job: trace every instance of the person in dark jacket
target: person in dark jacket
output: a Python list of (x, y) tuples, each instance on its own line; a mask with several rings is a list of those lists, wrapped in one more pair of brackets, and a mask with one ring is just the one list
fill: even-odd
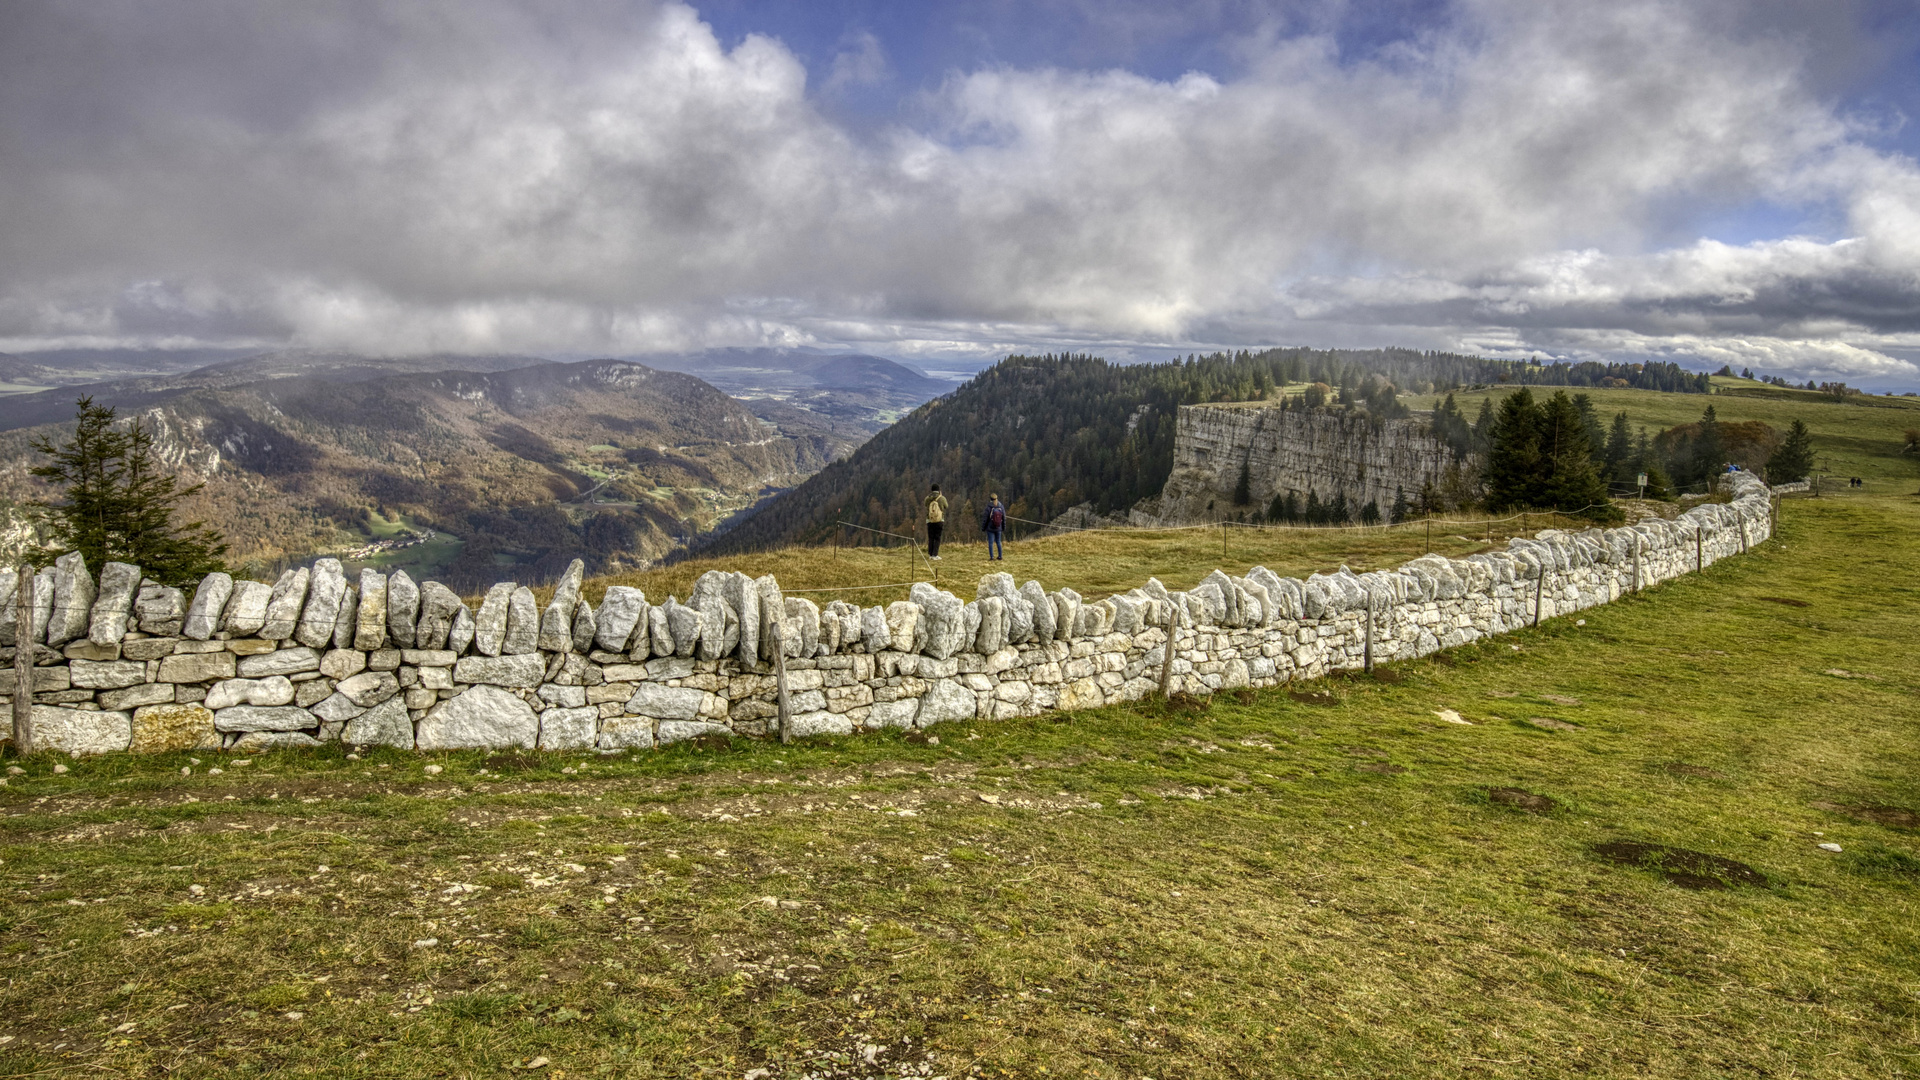
[(989, 501), (982, 518), (982, 526), (987, 538), (989, 560), (1004, 560), (1004, 555), (1002, 538), (1006, 520), (1006, 512), (996, 494), (989, 494)]
[(938, 484), (933, 484), (925, 501), (927, 536), (928, 544), (927, 549), (928, 559), (936, 561), (940, 559), (939, 552), (944, 529), (944, 514), (949, 504)]

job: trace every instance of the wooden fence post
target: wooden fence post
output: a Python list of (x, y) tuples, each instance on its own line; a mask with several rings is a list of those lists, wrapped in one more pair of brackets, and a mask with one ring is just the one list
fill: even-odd
[(1373, 670), (1374, 612), (1374, 595), (1370, 588), (1366, 594), (1367, 605), (1365, 615), (1363, 670), (1370, 674)]
[(1169, 614), (1166, 625), (1167, 636), (1163, 651), (1163, 662), (1160, 678), (1160, 693), (1163, 700), (1170, 698), (1170, 684), (1172, 673), (1175, 640), (1179, 619), (1179, 608), (1173, 601), (1167, 601)]
[(792, 742), (790, 701), (784, 653), (784, 611), (777, 612), (771, 627), (773, 642), (779, 733), (781, 743), (787, 744)]
[(16, 756), (27, 756), (35, 751), (32, 718), (33, 675), (34, 661), (33, 625), (35, 576), (31, 566), (24, 566), (19, 570), (16, 600), (16, 654), (14, 660), (16, 683), (13, 696), (12, 736)]

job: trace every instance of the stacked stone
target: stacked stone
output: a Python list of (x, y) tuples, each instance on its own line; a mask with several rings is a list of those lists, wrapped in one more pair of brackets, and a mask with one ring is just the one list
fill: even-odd
[[(1392, 570), (1283, 578), (1260, 566), (1239, 577), (1218, 570), (1184, 593), (1157, 582), (1096, 601), (1000, 573), (983, 576), (971, 602), (922, 582), (902, 601), (870, 607), (784, 596), (774, 578), (714, 571), (699, 578), (687, 599), (651, 603), (640, 590), (614, 585), (594, 608), (583, 594), (583, 563), (574, 560), (543, 607), (529, 588), (507, 581), (488, 590), (475, 610), (445, 585), (365, 570), (351, 583), (335, 558), (283, 573), (273, 585), (210, 574), (189, 593), (144, 578), (138, 567), (108, 562), (96, 580), (77, 553), (39, 573), (23, 633), (10, 571), (0, 575), (0, 656), (33, 647), (33, 716), (42, 746), (78, 753), (311, 746), (333, 741), (429, 750), (512, 747), (607, 752), (642, 749), (705, 735), (771, 735), (777, 728), (776, 642), (783, 648), (794, 733), (803, 736), (1020, 716), (1138, 699), (1156, 690), (1164, 668), (1175, 690), (1198, 693), (1317, 677), (1364, 663), (1417, 657), (1603, 603), (1745, 550), (1769, 535), (1768, 488), (1745, 473), (1731, 476), (1732, 502), (1626, 528), (1542, 533), (1463, 560), (1428, 554)], [(17, 692), (11, 667), (0, 670), (0, 695)]]

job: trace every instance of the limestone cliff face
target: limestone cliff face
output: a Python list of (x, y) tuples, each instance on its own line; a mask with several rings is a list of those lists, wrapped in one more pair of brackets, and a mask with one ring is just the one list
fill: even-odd
[[(1225, 403), (1182, 406), (1178, 414), (1173, 469), (1157, 503), (1135, 511), (1155, 524), (1189, 524), (1266, 508), (1275, 496), (1292, 490), (1303, 503), (1311, 491), (1326, 502), (1342, 491), (1353, 508), (1374, 502), (1384, 516), (1401, 490), (1411, 500), (1428, 481), (1439, 487), (1453, 458), (1450, 448), (1429, 433), (1426, 423), (1416, 420), (1374, 421), (1335, 410), (1285, 410), (1266, 404)], [(1251, 501), (1245, 508), (1231, 505), (1243, 463), (1249, 471)]]

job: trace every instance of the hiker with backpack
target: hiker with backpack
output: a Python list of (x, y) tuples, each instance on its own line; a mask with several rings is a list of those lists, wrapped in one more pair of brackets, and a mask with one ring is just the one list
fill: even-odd
[(987, 538), (989, 560), (1004, 560), (1002, 537), (1006, 520), (1006, 512), (999, 500), (997, 494), (990, 494), (988, 505), (983, 515), (981, 524)]
[(928, 543), (927, 552), (929, 560), (938, 561), (944, 526), (944, 514), (949, 504), (938, 484), (932, 484), (930, 492), (925, 501), (926, 511), (926, 523)]

